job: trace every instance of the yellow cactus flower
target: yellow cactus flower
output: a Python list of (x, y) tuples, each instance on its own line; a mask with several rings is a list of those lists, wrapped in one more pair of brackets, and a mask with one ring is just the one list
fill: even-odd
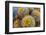
[(32, 13), (33, 16), (40, 16), (40, 12), (38, 10), (34, 10)]
[[(27, 27), (31, 25), (32, 25), (33, 21), (31, 20), (33, 19), (32, 16), (26, 16), (22, 19), (23, 27), (27, 26), (25, 27)], [(34, 23), (35, 23), (35, 22), (34, 21)]]
[(24, 8), (20, 8), (22, 7), (18, 8), (18, 12), (20, 13), (24, 12)]
[(14, 26), (15, 28), (19, 27), (19, 23), (17, 19), (15, 22), (14, 20)]

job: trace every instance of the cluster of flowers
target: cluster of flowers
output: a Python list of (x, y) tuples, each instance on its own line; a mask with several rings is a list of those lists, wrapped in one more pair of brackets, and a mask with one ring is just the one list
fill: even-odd
[(20, 7), (20, 9), (19, 7), (16, 15), (14, 19), (13, 26), (14, 28), (25, 27), (31, 27), (40, 26), (40, 9), (38, 8), (24, 8)]

